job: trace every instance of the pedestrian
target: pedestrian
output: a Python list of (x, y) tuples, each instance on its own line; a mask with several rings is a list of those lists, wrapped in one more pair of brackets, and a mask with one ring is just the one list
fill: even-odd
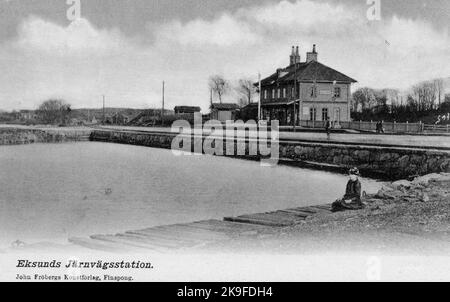
[(325, 128), (327, 135), (327, 139), (330, 140), (331, 136), (331, 122), (329, 117), (327, 117), (326, 121)]
[(349, 177), (350, 179), (348, 183), (347, 182), (346, 192), (343, 198), (338, 200), (333, 203), (332, 207), (332, 211), (336, 212), (348, 210), (356, 210), (363, 209), (364, 205), (361, 199), (362, 191), (362, 187), (361, 183), (359, 179), (360, 173), (357, 168), (353, 168), (349, 170)]

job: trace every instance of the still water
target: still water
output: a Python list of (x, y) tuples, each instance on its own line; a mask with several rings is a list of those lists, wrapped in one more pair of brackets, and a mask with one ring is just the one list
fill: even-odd
[[(26, 243), (47, 242), (65, 243), (71, 236), (85, 236), (101, 233), (113, 233), (153, 226), (216, 218), (220, 219), (226, 216), (269, 211), (298, 206), (328, 203), (343, 195), (347, 179), (344, 175), (285, 166), (263, 167), (257, 162), (209, 156), (175, 156), (168, 150), (104, 143), (85, 142), (61, 144), (40, 144), (21, 146), (0, 146), (0, 247), (9, 246), (13, 241), (20, 240)], [(377, 191), (382, 184), (373, 180), (363, 179), (363, 189), (369, 193)]]

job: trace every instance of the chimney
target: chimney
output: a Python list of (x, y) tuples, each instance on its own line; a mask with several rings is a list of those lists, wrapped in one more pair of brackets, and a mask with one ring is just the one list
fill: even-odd
[(299, 50), (299, 46), (296, 47), (292, 46), (292, 51), (290, 57), (290, 65), (292, 65), (300, 63), (300, 57)]
[(294, 65), (295, 64), (296, 56), (295, 52), (295, 48), (296, 47), (292, 46), (292, 51), (290, 57), (290, 65)]
[(296, 54), (295, 58), (296, 57), (295, 61), (296, 63), (300, 63), (300, 59), (301, 59), (299, 52), (299, 46), (297, 46), (296, 49)]
[(307, 58), (306, 62), (309, 63), (313, 61), (317, 62), (318, 60), (318, 54), (316, 50), (316, 43), (315, 45), (314, 43), (312, 52), (308, 52), (307, 54)]

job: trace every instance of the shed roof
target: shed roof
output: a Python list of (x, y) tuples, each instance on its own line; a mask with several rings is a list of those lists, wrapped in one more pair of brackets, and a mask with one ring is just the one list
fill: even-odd
[(213, 103), (211, 107), (212, 109), (221, 110), (234, 110), (239, 109), (239, 106), (237, 104), (231, 103)]
[(174, 111), (179, 112), (186, 112), (190, 113), (201, 112), (201, 108), (197, 106), (176, 106), (174, 109)]

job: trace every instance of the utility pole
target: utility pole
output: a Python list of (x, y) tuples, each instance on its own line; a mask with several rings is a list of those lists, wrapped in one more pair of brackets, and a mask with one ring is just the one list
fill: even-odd
[(105, 110), (105, 95), (103, 95), (103, 120), (102, 122), (104, 126), (105, 123), (105, 119), (106, 115)]
[(312, 111), (313, 116), (312, 121), (313, 119), (313, 128), (315, 128), (317, 114), (316, 109), (317, 91), (317, 85), (316, 78), (314, 78), (313, 87), (313, 113)]
[(259, 93), (258, 110), (258, 123), (260, 122), (261, 118), (261, 111), (262, 95), (263, 95), (262, 88), (261, 78), (261, 74), (259, 72), (258, 76), (259, 84)]
[(164, 125), (164, 115), (165, 99), (165, 81), (163, 81), (162, 84), (162, 102), (161, 119), (162, 125)]
[[(293, 118), (294, 124), (294, 132), (296, 132), (296, 122), (297, 124), (296, 111), (297, 93), (297, 58), (295, 58), (294, 61), (294, 97), (293, 95), (294, 101), (294, 114)], [(298, 116), (300, 113), (301, 108), (299, 108)]]
[(213, 117), (213, 90), (214, 89), (210, 88), (210, 111), (209, 109), (210, 113), (210, 118), (212, 121)]
[(213, 90), (214, 89), (210, 88), (210, 100), (211, 110), (213, 106)]

